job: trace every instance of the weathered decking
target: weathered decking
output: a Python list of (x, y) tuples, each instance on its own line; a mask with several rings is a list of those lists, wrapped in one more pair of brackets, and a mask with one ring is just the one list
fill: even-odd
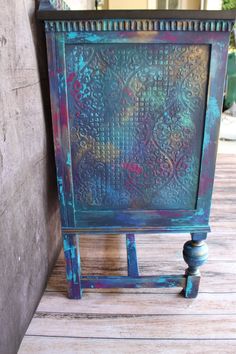
[[(39, 353), (52, 354), (65, 353), (212, 353), (236, 353), (236, 155), (219, 154), (218, 158), (211, 219), (212, 232), (208, 237), (209, 253), (209, 262), (201, 268), (202, 276), (198, 299), (185, 299), (178, 294), (180, 289), (127, 289), (84, 291), (83, 300), (68, 300), (66, 296), (66, 287), (63, 255), (60, 256), (38, 308), (21, 345), (20, 354)], [(141, 274), (147, 275), (162, 274), (182, 274), (186, 266), (182, 257), (182, 248), (185, 241), (189, 239), (189, 235), (145, 235), (137, 237), (138, 254)], [(120, 236), (81, 236), (83, 274), (126, 275), (126, 260), (125, 235)]]

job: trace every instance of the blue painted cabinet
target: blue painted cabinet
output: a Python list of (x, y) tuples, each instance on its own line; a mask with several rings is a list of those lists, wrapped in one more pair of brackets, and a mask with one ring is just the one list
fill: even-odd
[[(209, 218), (226, 64), (229, 35), (234, 22), (235, 12), (182, 11), (71, 11), (60, 3), (61, 9), (55, 9), (46, 1), (42, 1), (38, 15), (45, 23), (47, 45), (54, 141), (65, 253), (70, 298), (80, 298), (82, 288), (115, 287), (163, 287), (182, 286), (186, 297), (196, 297), (198, 290), (200, 278), (199, 267), (207, 260), (207, 247), (204, 241), (210, 228)], [(192, 240), (185, 243), (183, 254), (188, 267), (185, 275), (147, 277), (139, 276), (134, 233), (190, 232)], [(127, 234), (128, 277), (109, 277), (81, 276), (79, 250), (79, 233), (92, 233)]]

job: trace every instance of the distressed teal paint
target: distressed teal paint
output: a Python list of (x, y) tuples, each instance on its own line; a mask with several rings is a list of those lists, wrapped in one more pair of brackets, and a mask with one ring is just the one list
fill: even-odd
[(71, 166), (71, 155), (68, 151), (67, 155), (67, 159), (66, 164), (69, 166)]
[(216, 98), (215, 97), (211, 97), (210, 96), (208, 105), (209, 109), (208, 107), (209, 115), (214, 119), (219, 119), (221, 115), (221, 112), (219, 108), (219, 105)]
[(127, 258), (128, 276), (134, 277), (138, 277), (139, 275), (138, 263), (136, 249), (136, 243), (134, 234), (127, 234), (126, 237)]
[(71, 269), (68, 273), (67, 271), (67, 276), (66, 274), (67, 281), (72, 281), (73, 275)]
[(68, 283), (68, 296), (71, 298), (80, 299), (82, 295), (81, 281), (81, 277), (80, 252), (78, 245), (78, 235), (73, 234), (75, 235), (72, 236), (64, 233), (63, 236), (63, 241), (64, 251), (66, 263), (66, 275)]
[(57, 177), (58, 186), (60, 198), (60, 202), (61, 202), (64, 207), (65, 205), (65, 199), (63, 189), (63, 181), (62, 177)]
[(185, 289), (186, 298), (187, 296), (188, 298), (190, 293), (191, 294), (193, 290), (193, 283), (191, 278), (190, 278), (187, 283), (187, 285)]
[(117, 288), (121, 287), (128, 288), (163, 288), (180, 287), (185, 286), (185, 277), (178, 275), (168, 275), (164, 276), (143, 276), (137, 277), (121, 276), (119, 277), (115, 276), (82, 276), (82, 286), (88, 288), (97, 288), (95, 289), (104, 288)]
[(64, 251), (70, 251), (71, 247), (71, 246), (68, 239), (64, 239), (63, 243)]
[(203, 208), (199, 208), (197, 212), (197, 215), (200, 216), (204, 216), (204, 209)]
[(215, 125), (216, 123), (215, 121), (220, 119), (221, 115), (218, 103), (215, 97), (209, 97), (207, 115), (206, 113), (206, 117), (209, 122), (209, 128), (206, 130), (205, 131), (203, 148), (206, 149), (208, 149), (211, 143), (211, 127)]

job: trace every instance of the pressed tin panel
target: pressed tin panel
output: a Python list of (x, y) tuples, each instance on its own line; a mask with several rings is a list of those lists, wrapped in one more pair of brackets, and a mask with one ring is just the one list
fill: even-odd
[(208, 79), (208, 66), (210, 50), (208, 45), (165, 44), (109, 44), (66, 44), (66, 65), (73, 181), (76, 210), (163, 209), (181, 209), (190, 210), (195, 209), (197, 195), (203, 130)]

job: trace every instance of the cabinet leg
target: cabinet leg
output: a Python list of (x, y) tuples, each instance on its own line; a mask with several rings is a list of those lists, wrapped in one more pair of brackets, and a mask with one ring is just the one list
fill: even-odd
[(63, 244), (66, 263), (66, 273), (68, 285), (68, 297), (72, 299), (81, 299), (82, 295), (81, 280), (81, 273), (80, 258), (79, 235), (75, 234), (63, 234)]
[(203, 239), (206, 239), (206, 235), (200, 234), (198, 235), (194, 233), (191, 241), (187, 241), (184, 245), (183, 252), (184, 261), (188, 264), (188, 268), (186, 270), (186, 284), (183, 290), (184, 296), (187, 298), (193, 298), (197, 297), (199, 288), (200, 280), (200, 274), (199, 267), (204, 264), (207, 260), (208, 256), (208, 249), (207, 245)]

